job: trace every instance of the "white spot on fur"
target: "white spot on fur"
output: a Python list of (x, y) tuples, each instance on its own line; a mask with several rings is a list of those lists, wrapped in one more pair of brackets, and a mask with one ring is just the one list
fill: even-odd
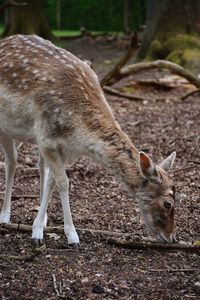
[(36, 74), (40, 71), (38, 70), (33, 70), (32, 73), (34, 74)]
[(85, 77), (86, 77), (86, 76), (83, 70), (81, 70), (82, 75)]
[(49, 81), (54, 83), (55, 82), (57, 81), (53, 78), (49, 78)]
[(59, 108), (57, 108), (53, 111), (56, 113), (60, 113), (61, 112)]
[(17, 73), (13, 73), (12, 76), (14, 78), (18, 77), (17, 76)]
[(50, 90), (49, 94), (54, 95), (55, 95), (55, 91), (54, 90)]
[(83, 84), (83, 81), (81, 77), (79, 77), (75, 79), (82, 84)]
[(74, 70), (75, 70), (74, 66), (70, 64), (65, 64), (65, 66)]

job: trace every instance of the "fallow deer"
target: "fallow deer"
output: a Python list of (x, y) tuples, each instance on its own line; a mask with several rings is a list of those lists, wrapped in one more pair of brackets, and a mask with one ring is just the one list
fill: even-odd
[(64, 231), (70, 244), (79, 244), (79, 238), (72, 221), (69, 202), (69, 184), (65, 169), (65, 162), (69, 159), (83, 155), (87, 155), (102, 165), (122, 182), (137, 200), (146, 225), (159, 241), (170, 243), (175, 242), (174, 215), (175, 198), (173, 182), (168, 173), (174, 162), (176, 155), (175, 151), (161, 163), (157, 165), (144, 153), (138, 150), (119, 126), (105, 98), (95, 73), (88, 65), (67, 51), (55, 46), (50, 42), (36, 36), (15, 35), (0, 41), (0, 141), (5, 157), (6, 184), (5, 191), (5, 198), (0, 216), (0, 222), (10, 223), (11, 207), (11, 195), (17, 156), (14, 140), (30, 142), (38, 144), (40, 159), (39, 167), (41, 180), (41, 199), (40, 208), (33, 224), (32, 237), (37, 243), (43, 239), (43, 229), (46, 223), (46, 212), (48, 204), (55, 182), (59, 192), (62, 204), (64, 217)]

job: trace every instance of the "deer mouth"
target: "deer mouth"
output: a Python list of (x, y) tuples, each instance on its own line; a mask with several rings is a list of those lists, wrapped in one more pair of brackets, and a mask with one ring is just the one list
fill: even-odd
[(160, 232), (156, 237), (158, 241), (164, 243), (162, 242), (170, 244), (175, 243), (177, 242), (176, 237), (174, 233), (169, 235), (169, 237), (166, 237), (163, 232)]

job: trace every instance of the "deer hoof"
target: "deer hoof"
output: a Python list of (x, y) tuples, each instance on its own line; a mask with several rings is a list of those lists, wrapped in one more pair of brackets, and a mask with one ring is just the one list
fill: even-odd
[(32, 238), (32, 242), (33, 246), (37, 247), (42, 245), (45, 244), (43, 239), (40, 239)]

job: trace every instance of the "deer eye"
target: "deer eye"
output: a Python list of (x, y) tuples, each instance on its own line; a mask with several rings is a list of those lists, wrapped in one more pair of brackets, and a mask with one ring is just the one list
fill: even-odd
[(164, 207), (169, 210), (170, 210), (170, 209), (172, 205), (170, 202), (166, 201), (164, 203)]

